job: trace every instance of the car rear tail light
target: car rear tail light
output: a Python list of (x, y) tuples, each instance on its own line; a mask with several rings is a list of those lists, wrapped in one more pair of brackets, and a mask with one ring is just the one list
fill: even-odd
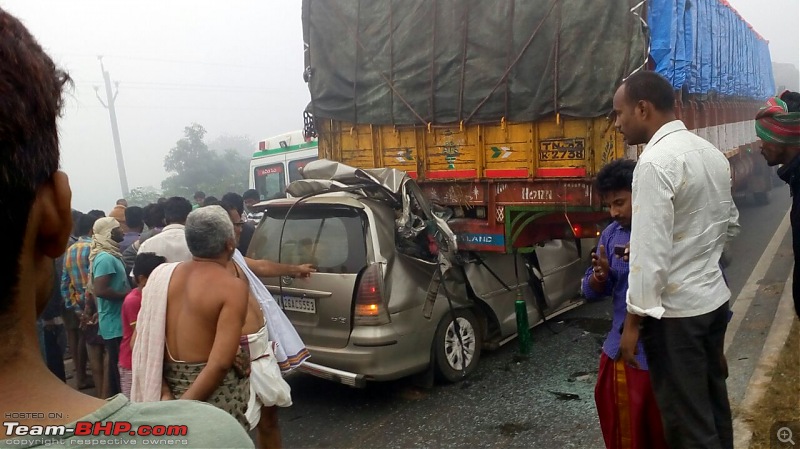
[(380, 325), (389, 323), (390, 319), (385, 304), (383, 297), (383, 278), (381, 268), (379, 264), (373, 264), (366, 268), (361, 278), (356, 295), (355, 301), (354, 320), (354, 325)]

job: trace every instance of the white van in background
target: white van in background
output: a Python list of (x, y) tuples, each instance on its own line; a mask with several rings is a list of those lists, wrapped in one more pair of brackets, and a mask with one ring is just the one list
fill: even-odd
[(308, 162), (318, 159), (318, 147), (316, 138), (306, 139), (303, 134), (302, 129), (268, 138), (259, 142), (258, 151), (253, 154), (250, 164), (249, 177), (249, 187), (258, 191), (261, 201), (286, 197), (285, 188), (291, 182), (302, 178), (301, 170)]

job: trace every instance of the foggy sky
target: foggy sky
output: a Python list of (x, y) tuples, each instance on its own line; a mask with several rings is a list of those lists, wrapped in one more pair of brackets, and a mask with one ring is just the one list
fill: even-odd
[[(20, 18), (58, 64), (69, 71), (75, 82), (60, 123), (63, 168), (71, 178), (74, 208), (85, 211), (97, 208), (108, 211), (121, 196), (108, 113), (95, 96), (94, 86), (98, 86), (104, 99), (104, 87), (97, 55), (103, 55), (105, 67), (119, 84), (117, 113), (129, 187), (158, 186), (165, 175), (162, 161), (190, 123), (198, 122), (208, 130), (207, 142), (222, 134), (247, 135), (254, 141), (302, 127), (302, 112), (310, 98), (302, 78), (303, 56), (300, 0), (245, 0), (217, 1), (185, 0), (0, 0), (0, 6)], [(798, 0), (728, 0), (770, 43), (773, 61), (800, 65)]]
[(0, 0), (2, 7), (21, 19), (55, 61), (69, 72), (75, 83), (60, 124), (63, 168), (70, 177), (73, 193), (73, 207), (85, 211), (96, 208), (109, 211), (121, 194), (108, 112), (96, 98), (93, 86), (100, 86), (101, 97), (105, 98), (103, 79), (97, 55), (104, 55), (103, 61), (113, 80), (119, 82), (117, 113), (129, 187), (152, 186), (159, 188), (165, 175), (163, 158), (182, 136), (184, 127), (196, 121), (207, 129), (206, 143), (221, 134), (247, 135), (254, 141), (302, 127), (302, 113), (310, 98), (302, 78), (303, 56), (300, 1), (184, 1)]

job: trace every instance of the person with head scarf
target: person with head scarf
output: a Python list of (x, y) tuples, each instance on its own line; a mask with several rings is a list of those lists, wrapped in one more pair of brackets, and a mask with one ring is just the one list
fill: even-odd
[(108, 398), (121, 392), (118, 364), (120, 345), (123, 334), (121, 315), (123, 301), (129, 291), (129, 285), (120, 250), (120, 244), (124, 235), (119, 222), (115, 218), (105, 217), (96, 221), (93, 227), (93, 235), (89, 254), (91, 279), (91, 289), (96, 300), (99, 329), (99, 334), (104, 340), (108, 356), (108, 385), (105, 394)]
[(793, 248), (795, 260), (793, 279), (793, 296), (796, 313), (800, 318), (800, 93), (796, 92), (785, 91), (781, 95), (769, 99), (765, 105), (760, 109), (755, 118), (756, 133), (761, 142), (761, 153), (769, 166), (783, 165), (777, 171), (779, 177), (789, 185), (792, 198), (792, 208), (790, 214), (793, 238)]

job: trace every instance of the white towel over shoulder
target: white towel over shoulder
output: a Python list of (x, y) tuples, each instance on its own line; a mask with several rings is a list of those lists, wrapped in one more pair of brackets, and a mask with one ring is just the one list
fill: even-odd
[(169, 263), (158, 266), (151, 274), (146, 285), (142, 291), (142, 304), (137, 318), (136, 333), (136, 338), (132, 354), (132, 377), (131, 402), (152, 402), (161, 400), (161, 390), (163, 374), (163, 365), (165, 342), (165, 332), (168, 290), (172, 274), (179, 263)]
[(248, 267), (243, 255), (237, 249), (233, 257), (234, 261), (247, 277), (251, 291), (258, 301), (267, 320), (267, 327), (269, 331), (269, 338), (276, 343), (274, 350), (275, 356), (281, 371), (285, 373), (290, 371), (299, 366), (309, 357), (309, 353), (294, 327), (263, 283)]

